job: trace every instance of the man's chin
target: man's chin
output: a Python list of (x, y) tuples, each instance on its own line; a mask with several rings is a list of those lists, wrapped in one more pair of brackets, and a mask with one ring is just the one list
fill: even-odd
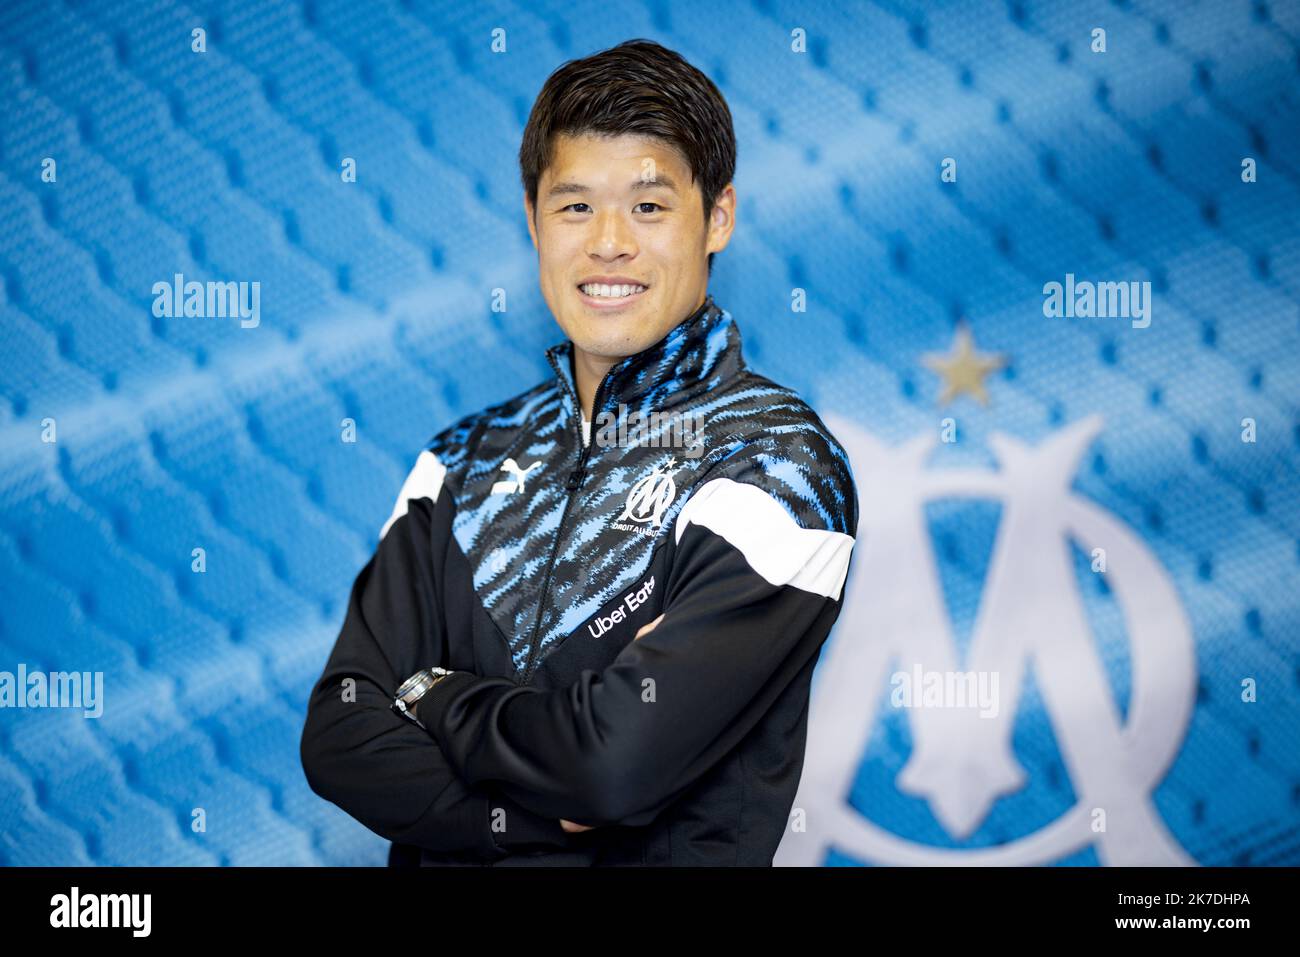
[(652, 344), (653, 340), (647, 340), (644, 323), (631, 318), (621, 319), (613, 316), (593, 318), (582, 316), (570, 323), (568, 336), (580, 350), (592, 356), (615, 360), (640, 351)]
[(611, 341), (606, 337), (596, 337), (586, 336), (573, 339), (576, 347), (590, 357), (610, 360), (614, 362), (644, 350), (652, 343), (642, 343), (639, 337), (630, 337)]

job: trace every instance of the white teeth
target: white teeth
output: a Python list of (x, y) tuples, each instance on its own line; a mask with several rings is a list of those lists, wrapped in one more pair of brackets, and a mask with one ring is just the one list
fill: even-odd
[(599, 284), (586, 284), (579, 287), (586, 294), (593, 297), (620, 298), (644, 291), (646, 287), (639, 285), (623, 284), (619, 285)]

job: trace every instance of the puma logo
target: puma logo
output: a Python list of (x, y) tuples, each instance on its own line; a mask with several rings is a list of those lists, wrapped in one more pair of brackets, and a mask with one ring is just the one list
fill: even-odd
[(539, 467), (543, 464), (540, 460), (525, 468), (521, 468), (513, 458), (506, 458), (500, 468), (501, 471), (510, 472), (514, 477), (513, 479), (495, 482), (492, 487), (491, 494), (507, 494), (524, 491), (525, 477), (534, 469)]

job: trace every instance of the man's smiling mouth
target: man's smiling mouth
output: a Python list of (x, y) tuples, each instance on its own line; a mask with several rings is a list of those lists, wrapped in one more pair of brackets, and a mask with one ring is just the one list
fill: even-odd
[(647, 291), (648, 286), (637, 283), (612, 283), (592, 282), (579, 284), (577, 287), (584, 301), (591, 305), (601, 307), (626, 304), (636, 301)]

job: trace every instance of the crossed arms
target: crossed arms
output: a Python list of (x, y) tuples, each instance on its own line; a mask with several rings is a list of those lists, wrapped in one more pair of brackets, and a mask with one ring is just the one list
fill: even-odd
[(603, 671), (586, 670), (568, 687), (547, 690), (460, 671), (437, 683), (417, 705), (427, 732), (390, 710), (393, 692), (401, 681), (421, 667), (448, 661), (448, 643), (438, 602), (431, 542), (433, 499), (411, 497), (405, 514), (389, 524), (373, 556), (354, 582), (343, 627), (323, 674), (312, 692), (301, 744), (304, 769), (311, 788), (390, 841), (493, 859), (526, 845), (565, 845), (565, 821), (583, 826), (647, 824), (744, 739), (820, 647), (837, 615), (853, 539), (839, 532), (800, 527), (780, 503), (756, 485), (716, 478), (697, 489), (680, 512), (671, 532), (676, 549), (657, 626), (640, 632)]

